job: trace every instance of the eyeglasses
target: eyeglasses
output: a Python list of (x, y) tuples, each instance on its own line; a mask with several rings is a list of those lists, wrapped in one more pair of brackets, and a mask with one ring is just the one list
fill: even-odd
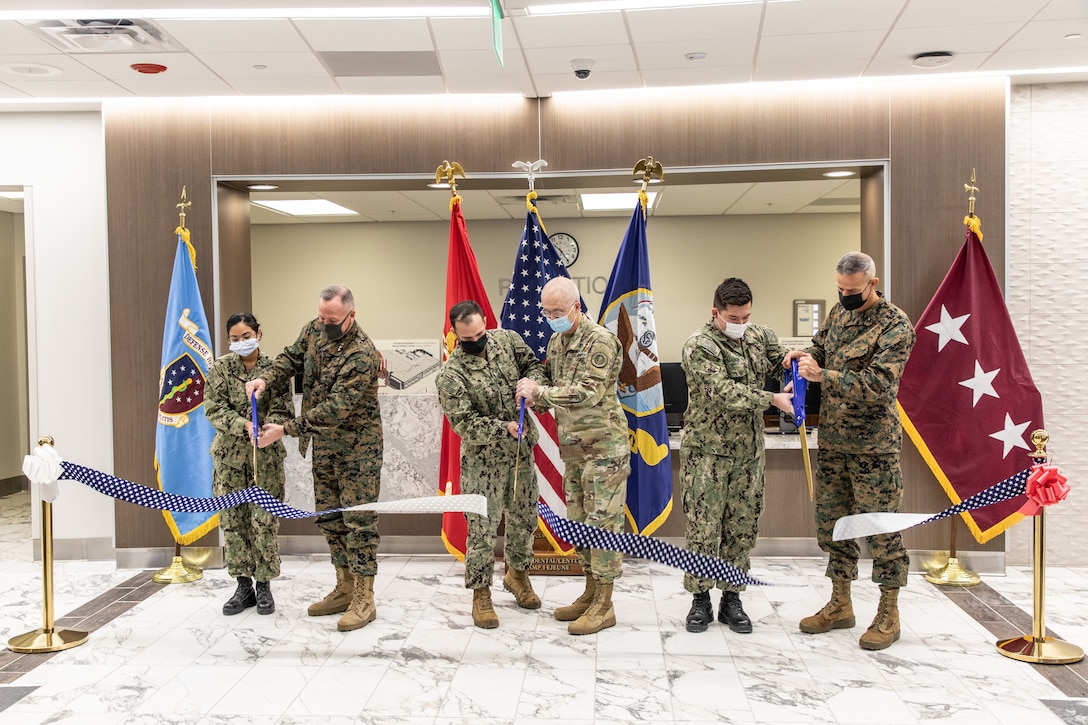
[(570, 314), (577, 302), (570, 304), (570, 306), (564, 310), (552, 310), (546, 309), (541, 306), (540, 309), (544, 316), (549, 319), (557, 319)]

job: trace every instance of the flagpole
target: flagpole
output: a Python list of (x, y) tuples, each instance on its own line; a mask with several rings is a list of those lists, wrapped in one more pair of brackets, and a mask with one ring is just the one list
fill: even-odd
[[(186, 583), (203, 579), (203, 569), (188, 564), (183, 561), (180, 542), (175, 539), (175, 549), (171, 564), (164, 568), (159, 570), (152, 575), (152, 580), (159, 584)], [(188, 201), (186, 188), (183, 184), (180, 202), (176, 205), (179, 215), (178, 233), (189, 232), (185, 226), (186, 209), (192, 206), (192, 202)]]
[[(9, 639), (7, 646), (11, 651), (19, 653), (39, 653), (59, 651), (69, 649), (85, 643), (88, 637), (88, 632), (55, 628), (54, 609), (53, 565), (52, 502), (43, 497), (41, 503), (41, 535), (43, 582), (43, 627)], [(37, 441), (39, 446), (54, 446), (54, 439), (46, 434)]]
[[(1066, 664), (1078, 662), (1084, 658), (1084, 650), (1076, 645), (1046, 635), (1045, 618), (1045, 506), (1042, 506), (1034, 518), (1034, 544), (1033, 567), (1034, 571), (1033, 594), (1033, 634), (998, 641), (995, 645), (1001, 654), (1016, 660), (1039, 664)], [(1030, 454), (1033, 459), (1047, 459), (1045, 447), (1049, 439), (1048, 432), (1040, 429), (1032, 432), (1031, 440), (1037, 449)]]

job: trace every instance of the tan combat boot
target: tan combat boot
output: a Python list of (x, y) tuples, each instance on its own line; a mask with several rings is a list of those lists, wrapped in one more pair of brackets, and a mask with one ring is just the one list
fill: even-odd
[(582, 616), (568, 625), (568, 633), (576, 635), (592, 634), (616, 625), (616, 621), (614, 609), (611, 600), (613, 584), (597, 582), (594, 599), (590, 606)]
[(831, 599), (821, 610), (814, 615), (801, 620), (799, 625), (800, 631), (811, 634), (828, 632), (832, 629), (849, 628), (855, 626), (855, 619), (850, 595), (851, 581), (844, 579), (832, 579), (833, 591)]
[(590, 606), (594, 598), (596, 587), (596, 581), (589, 571), (585, 572), (586, 586), (585, 590), (571, 605), (557, 608), (554, 613), (555, 618), (559, 621), (572, 621), (576, 620), (583, 615)]
[(353, 595), (349, 606), (342, 617), (338, 620), (337, 629), (342, 632), (352, 631), (363, 627), (376, 619), (376, 611), (373, 594), (373, 576), (356, 576), (355, 579)]
[(503, 579), (504, 588), (513, 594), (519, 607), (527, 609), (540, 609), (541, 601), (538, 595), (534, 592), (527, 571), (510, 568)]
[(499, 624), (499, 620), (492, 604), (490, 587), (482, 587), (473, 590), (473, 601), (472, 614), (474, 625), (479, 628), (488, 629), (497, 628)]
[(859, 642), (860, 647), (867, 650), (879, 650), (887, 648), (900, 638), (900, 621), (897, 603), (899, 587), (887, 587), (880, 585), (881, 595), (876, 616), (867, 631), (860, 637)]
[(309, 616), (322, 616), (339, 613), (346, 611), (351, 602), (354, 588), (354, 577), (348, 568), (336, 566), (336, 587), (324, 599), (309, 606), (307, 612)]

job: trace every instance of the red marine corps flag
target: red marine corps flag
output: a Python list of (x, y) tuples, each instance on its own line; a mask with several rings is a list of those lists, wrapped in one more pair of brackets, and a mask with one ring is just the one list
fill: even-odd
[[(903, 373), (897, 399), (904, 428), (954, 504), (1031, 466), (1029, 434), (1043, 425), (1042, 400), (1029, 371), (996, 278), (984, 248), (978, 218), (972, 215), (965, 220), (969, 225), (965, 243), (917, 325), (917, 343)], [(1021, 496), (961, 514), (978, 542), (990, 540), (1020, 519), (1025, 497)]]
[[(496, 327), (496, 317), (492, 310), (480, 275), (476, 258), (471, 248), (465, 222), (461, 208), (461, 197), (454, 193), (451, 202), (451, 215), (446, 294), (446, 313), (456, 303), (466, 300), (474, 300), (479, 304), (486, 318), (488, 330)], [(443, 417), (441, 443), (439, 493), (459, 494), (460, 457), (460, 437), (451, 429), (447, 419)], [(460, 561), (464, 560), (467, 536), (467, 522), (464, 513), (443, 513), (442, 528), (442, 539), (448, 551)], [(456, 338), (449, 321), (448, 314), (444, 314), (444, 344), (445, 356), (452, 351), (456, 343)]]

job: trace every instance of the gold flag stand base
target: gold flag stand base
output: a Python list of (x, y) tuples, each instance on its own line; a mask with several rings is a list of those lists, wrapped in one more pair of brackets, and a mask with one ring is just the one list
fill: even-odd
[(996, 647), (1001, 654), (1016, 660), (1039, 664), (1066, 664), (1078, 662), (1085, 656), (1082, 648), (1068, 642), (1050, 637), (1037, 638), (1031, 635), (1025, 635), (1020, 637), (998, 641)]
[(928, 571), (924, 578), (935, 585), (946, 586), (972, 587), (981, 583), (981, 579), (978, 574), (962, 566), (956, 557), (950, 557), (945, 566)]
[(75, 647), (86, 642), (88, 637), (88, 633), (74, 630), (58, 629), (49, 630), (39, 629), (11, 638), (8, 642), (8, 647), (11, 651), (19, 653), (40, 653), (60, 651)]
[(152, 579), (155, 583), (162, 584), (185, 583), (199, 580), (203, 578), (203, 571), (199, 568), (184, 563), (180, 555), (175, 555), (170, 566), (160, 570), (153, 575)]

